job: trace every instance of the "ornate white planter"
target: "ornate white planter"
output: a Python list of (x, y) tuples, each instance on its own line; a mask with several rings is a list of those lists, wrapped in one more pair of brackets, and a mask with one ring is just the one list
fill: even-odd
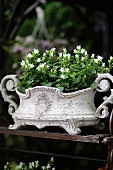
[[(1, 82), (1, 90), (4, 100), (10, 103), (8, 112), (9, 112), (14, 120), (14, 125), (10, 125), (9, 128), (13, 129), (17, 129), (21, 126), (29, 125), (33, 125), (39, 128), (42, 128), (46, 126), (58, 126), (63, 128), (70, 134), (78, 134), (81, 132), (80, 127), (85, 126), (90, 126), (99, 124), (100, 119), (103, 118), (107, 117), (109, 114), (107, 105), (109, 104), (107, 103), (113, 103), (113, 99), (112, 101), (113, 96), (111, 95), (107, 98), (108, 97), (103, 98), (105, 99), (103, 103), (96, 109), (95, 105), (94, 104), (94, 99), (95, 91), (90, 88), (84, 89), (79, 91), (68, 93), (64, 93), (59, 90), (59, 89), (52, 87), (39, 86), (32, 88), (27, 89), (25, 94), (19, 92), (17, 88), (15, 88), (16, 83), (17, 85), (18, 80), (15, 75), (9, 75), (5, 77), (4, 77)], [(110, 85), (108, 81), (106, 78), (111, 80), (113, 83), (113, 77), (109, 74), (101, 74), (96, 80), (98, 84), (98, 88), (96, 90), (103, 92), (110, 90)], [(8, 95), (8, 91), (16, 91), (20, 99), (20, 102), (19, 107), (14, 100), (13, 100), (11, 95)]]

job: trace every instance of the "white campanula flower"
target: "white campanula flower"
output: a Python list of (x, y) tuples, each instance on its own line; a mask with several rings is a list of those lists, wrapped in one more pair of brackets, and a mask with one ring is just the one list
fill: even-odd
[(32, 169), (32, 163), (30, 161), (29, 166), (29, 168)]
[(39, 58), (38, 57), (37, 62), (40, 62), (42, 60)]
[(98, 60), (102, 60), (104, 58), (98, 55), (97, 58)]
[(75, 48), (79, 50), (81, 49), (81, 45), (79, 45)]
[(62, 74), (61, 77), (62, 79), (66, 79), (68, 77), (66, 75)]
[(49, 163), (47, 166), (47, 168), (48, 170), (51, 166)]
[(51, 161), (54, 161), (54, 157), (51, 157)]
[(112, 60), (113, 58), (112, 56), (110, 56), (110, 60)]
[(46, 56), (46, 53), (43, 53), (43, 56)]
[(81, 49), (81, 52), (82, 54), (86, 52), (86, 50), (85, 49)]
[(63, 57), (66, 58), (67, 54), (63, 54)]
[(42, 166), (42, 170), (45, 170), (47, 168), (44, 166)]
[(54, 51), (57, 49), (53, 47), (53, 48), (50, 50), (54, 52)]
[(53, 167), (52, 170), (55, 170), (55, 167)]
[(30, 52), (27, 56), (28, 58), (32, 58), (32, 54)]
[(91, 57), (94, 58), (95, 56), (95, 54), (92, 54)]
[(102, 63), (103, 68), (105, 65), (105, 63)]
[(16, 167), (19, 169), (21, 169), (23, 165), (23, 162), (19, 162), (21, 163)]
[(64, 68), (62, 66), (60, 69), (61, 72), (64, 72)]
[(74, 48), (73, 53), (75, 53), (76, 55), (77, 52), (76, 48), (75, 50)]
[(37, 49), (33, 49), (33, 52), (36, 54), (40, 53), (39, 52), (39, 50)]
[(86, 58), (82, 56), (81, 59), (82, 61)]
[(39, 65), (36, 69), (39, 71), (41, 71), (44, 67), (46, 64), (47, 63), (43, 63)]
[(25, 65), (25, 61), (23, 59), (20, 63), (20, 64), (23, 68)]
[(33, 64), (29, 64), (29, 67), (32, 68), (35, 66)]
[(64, 47), (63, 52), (67, 52), (66, 47), (65, 49)]
[(97, 62), (99, 61), (97, 57), (95, 60), (94, 58), (95, 63), (99, 63)]
[(86, 56), (88, 54), (86, 50), (85, 53)]
[(59, 57), (62, 57), (62, 52), (58, 53), (59, 55)]
[(69, 59), (70, 59), (71, 54), (69, 52), (67, 55), (68, 60)]
[(69, 68), (66, 68), (65, 71), (68, 72), (69, 72)]
[(39, 163), (38, 159), (36, 162), (35, 160), (36, 169), (38, 167)]
[(79, 55), (77, 54), (74, 56), (77, 58), (79, 58)]
[(44, 67), (46, 64), (47, 63), (43, 63), (39, 65), (41, 68), (45, 68)]

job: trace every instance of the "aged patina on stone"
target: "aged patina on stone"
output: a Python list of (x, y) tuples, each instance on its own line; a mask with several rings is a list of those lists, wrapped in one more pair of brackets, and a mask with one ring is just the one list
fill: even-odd
[[(12, 129), (16, 129), (22, 126), (29, 125), (33, 125), (39, 128), (42, 128), (48, 126), (58, 126), (63, 128), (70, 134), (79, 134), (81, 131), (80, 127), (85, 126), (87, 126), (98, 125), (101, 118), (106, 118), (109, 114), (108, 104), (112, 104), (113, 102), (113, 93), (111, 88), (110, 90), (110, 84), (109, 79), (112, 83), (113, 81), (113, 76), (112, 76), (109, 73), (105, 74), (100, 74), (97, 78), (96, 80), (97, 84), (97, 88), (98, 89), (94, 90), (90, 88), (85, 89), (74, 92), (66, 93), (62, 92), (60, 89), (52, 87), (41, 86), (37, 86), (33, 88), (26, 89), (25, 94), (18, 91), (16, 87), (17, 84), (19, 80), (18, 79), (16, 75), (9, 75), (4, 77), (1, 82), (1, 92), (5, 102), (10, 102), (8, 111), (14, 120), (14, 125), (10, 125), (9, 128)], [(99, 93), (104, 92), (111, 91), (111, 93), (109, 97), (104, 96), (104, 100), (102, 104), (97, 108), (95, 107), (94, 102), (95, 91), (101, 92)], [(17, 104), (13, 99), (11, 95), (8, 95), (8, 91), (16, 92), (19, 97), (20, 101), (19, 106)]]

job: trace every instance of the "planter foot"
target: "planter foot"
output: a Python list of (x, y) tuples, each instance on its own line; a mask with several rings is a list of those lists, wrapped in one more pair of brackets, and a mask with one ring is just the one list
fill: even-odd
[(9, 129), (19, 129), (19, 127), (23, 126), (20, 124), (15, 123), (14, 125), (9, 125)]
[(76, 128), (69, 130), (71, 129), (67, 129), (65, 128), (66, 131), (71, 135), (76, 135), (81, 133), (81, 129), (80, 128)]

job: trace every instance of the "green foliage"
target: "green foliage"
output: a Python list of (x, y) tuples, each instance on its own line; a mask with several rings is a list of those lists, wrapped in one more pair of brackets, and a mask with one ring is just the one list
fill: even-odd
[(53, 166), (54, 161), (53, 157), (48, 161), (47, 165), (43, 166), (41, 166), (38, 160), (33, 162), (31, 162), (27, 164), (26, 163), (20, 162), (19, 165), (15, 165), (12, 163), (6, 162), (8, 163), (4, 166), (4, 170), (55, 170), (55, 168)]
[[(111, 64), (113, 61), (112, 57), (110, 57), (109, 64), (109, 66), (105, 66), (105, 63), (102, 62), (102, 57), (98, 55), (98, 56), (93, 55), (95, 54), (89, 55), (86, 50), (79, 45), (74, 49), (72, 53), (69, 53), (66, 48), (65, 50), (64, 48), (62, 52), (56, 52), (55, 48), (50, 49), (52, 50), (47, 50), (42, 55), (37, 48), (32, 51), (33, 52), (28, 54), (24, 60), (20, 63), (23, 71), (23, 74), (21, 78), (20, 77), (21, 83), (20, 81), (19, 86), (21, 86), (25, 88), (25, 89), (28, 88), (36, 86), (50, 86), (60, 88), (61, 90), (70, 89), (74, 90), (78, 90), (89, 87), (95, 80), (99, 73), (105, 73), (109, 72), (113, 64)], [(93, 86), (94, 89), (94, 83), (92, 86)]]
[[(26, 18), (26, 19), (22, 25), (20, 31), (19, 29), (18, 35), (22, 36), (23, 37), (28, 36), (26, 35), (31, 35), (35, 25), (36, 19), (34, 18)], [(30, 29), (27, 29), (28, 28)]]

